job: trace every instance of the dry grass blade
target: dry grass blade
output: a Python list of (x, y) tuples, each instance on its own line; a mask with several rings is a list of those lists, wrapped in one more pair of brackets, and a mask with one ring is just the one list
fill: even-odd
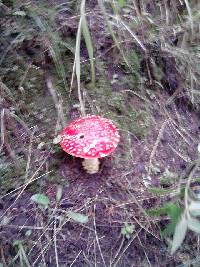
[(20, 125), (21, 123), (21, 126), (26, 130), (26, 134), (27, 132), (30, 136), (32, 132), (31, 131), (28, 126), (24, 121), (24, 119), (23, 121), (20, 117), (13, 113), (8, 110), (6, 110), (7, 115), (10, 116), (16, 120), (16, 123), (17, 121)]
[(11, 43), (4, 52), (1, 56), (0, 61), (0, 66), (1, 66), (6, 57), (10, 50), (14, 47), (16, 42), (22, 38), (23, 34), (21, 33), (17, 35), (17, 36)]
[(72, 263), (71, 263), (69, 267), (72, 267), (78, 258), (79, 256), (82, 252), (82, 250), (80, 250), (78, 254), (76, 256)]
[[(44, 165), (46, 162), (49, 156), (49, 154), (42, 162), (38, 168), (30, 178), (23, 186), (21, 190), (12, 204), (4, 211), (0, 217), (0, 219), (4, 217), (9, 210), (13, 207), (19, 198), (20, 198), (27, 187), (28, 185), (34, 181), (35, 177)], [(51, 153), (51, 152), (52, 151), (48, 152)], [(40, 177), (42, 177), (41, 175)]]
[[(7, 196), (11, 195), (17, 191), (24, 187), (24, 185), (23, 185), (21, 186), (20, 186), (17, 188), (6, 194), (2, 196), (0, 196), (0, 200), (6, 197)], [(31, 179), (31, 183), (38, 180), (39, 179), (40, 179), (47, 175), (52, 173), (52, 171), (48, 171), (50, 172), (47, 172), (37, 177), (32, 180)]]
[(54, 37), (51, 33), (52, 37), (49, 41), (49, 49), (51, 53), (52, 57), (54, 61), (55, 66), (59, 76), (61, 77), (66, 90), (67, 91), (68, 91), (68, 87), (66, 81), (65, 69), (63, 64), (62, 59), (60, 52), (60, 50), (57, 44), (56, 40), (54, 40)]
[(15, 166), (18, 171), (20, 170), (20, 166), (16, 156), (15, 152), (11, 147), (9, 141), (8, 130), (7, 132), (5, 120), (6, 120), (6, 115), (10, 115), (9, 111), (6, 109), (2, 109), (1, 114), (1, 141), (0, 152), (2, 151), (4, 147), (7, 152), (12, 160)]
[(188, 0), (184, 0), (188, 13), (189, 17), (189, 19), (191, 27), (192, 35), (194, 34), (194, 29), (193, 20), (192, 13)]
[(101, 0), (98, 0), (98, 3), (102, 12), (107, 26), (108, 26), (108, 30), (111, 35), (112, 38), (117, 48), (119, 49), (120, 53), (122, 56), (127, 66), (131, 69), (131, 67), (128, 60), (127, 59), (124, 52), (123, 48), (122, 48), (120, 43), (112, 27), (112, 25), (109, 20), (109, 16), (106, 11), (104, 4), (105, 3)]
[(66, 81), (66, 77), (65, 70), (61, 54), (59, 46), (59, 37), (56, 32), (55, 30), (53, 33), (51, 25), (49, 25), (48, 21), (42, 19), (34, 10), (31, 10), (29, 11), (31, 16), (34, 20), (36, 24), (44, 34), (45, 38), (45, 42), (49, 50), (52, 57), (58, 74), (61, 78), (65, 87), (66, 91), (68, 91), (68, 87)]
[(80, 48), (81, 32), (82, 21), (82, 17), (81, 17), (79, 22), (78, 33), (77, 31), (76, 42), (75, 59), (75, 68), (77, 81), (78, 91), (79, 102), (80, 104), (81, 113), (84, 117), (86, 115), (85, 110), (84, 104), (81, 91), (80, 76)]
[(3, 91), (2, 93), (1, 91), (2, 97), (5, 93), (7, 97), (8, 96), (11, 101), (15, 103), (15, 101), (12, 91), (1, 81), (1, 77), (0, 79), (0, 92), (1, 90)]
[(158, 147), (160, 141), (165, 130), (166, 125), (169, 123), (169, 120), (166, 120), (163, 124), (159, 131), (158, 136), (154, 145), (152, 151), (150, 155), (148, 170), (148, 175), (152, 174), (151, 173), (152, 163), (154, 157), (156, 153), (156, 151)]
[(29, 174), (29, 170), (31, 166), (31, 160), (32, 152), (33, 140), (35, 132), (35, 130), (33, 130), (33, 131), (30, 138), (30, 142), (28, 150), (28, 156), (26, 168), (25, 173), (25, 182), (26, 180), (27, 179)]
[[(101, 256), (102, 262), (103, 260), (103, 265), (106, 267), (105, 259), (104, 258), (101, 248), (99, 241), (99, 239), (96, 227), (96, 220), (94, 215), (94, 218), (94, 228), (97, 245)], [(94, 214), (96, 213), (96, 204), (94, 204)]]
[(113, 18), (118, 22), (119, 22), (119, 24), (118, 26), (118, 23), (116, 25), (119, 27), (119, 26), (120, 25), (124, 27), (131, 35), (142, 49), (142, 50), (146, 52), (147, 51), (145, 47), (136, 35), (122, 20), (117, 17), (113, 16), (110, 16)]
[[(81, 72), (80, 61), (80, 51), (81, 33), (83, 19), (82, 14), (79, 21), (78, 29), (76, 37), (76, 43), (75, 56), (73, 70), (71, 82), (71, 86), (72, 87), (74, 76), (74, 71), (76, 74), (78, 90), (78, 95), (80, 106), (80, 108), (82, 116), (85, 116), (86, 114), (83, 100), (81, 91), (80, 76)], [(71, 90), (71, 88), (70, 87), (70, 92)]]
[(57, 234), (56, 236), (57, 229), (56, 224), (56, 220), (55, 218), (54, 225), (54, 245), (55, 255), (56, 263), (56, 267), (59, 267), (58, 250), (57, 249)]
[(94, 59), (94, 55), (92, 42), (90, 32), (88, 26), (87, 19), (86, 21), (85, 8), (85, 0), (83, 0), (81, 4), (81, 10), (82, 26), (82, 30), (83, 34), (87, 49), (89, 56), (91, 68), (91, 73), (93, 86), (95, 86), (95, 74)]
[(63, 109), (62, 100), (58, 93), (53, 84), (52, 77), (49, 75), (47, 75), (46, 80), (46, 84), (49, 91), (52, 97), (55, 107), (55, 108), (57, 112), (58, 123), (57, 128), (55, 131), (57, 134), (57, 131), (60, 131), (66, 124), (64, 113)]
[(116, 252), (113, 258), (113, 259), (110, 260), (110, 267), (114, 266), (113, 265), (113, 264), (120, 254), (121, 251), (124, 244), (125, 239), (123, 236), (122, 239)]
[(1, 152), (4, 146), (5, 140), (5, 110), (4, 108), (1, 112), (1, 141), (0, 152)]
[(139, 229), (132, 237), (125, 247), (116, 260), (113, 264), (112, 267), (115, 267), (120, 266), (118, 264), (120, 260), (125, 253), (126, 251), (134, 240), (138, 235), (142, 229)]

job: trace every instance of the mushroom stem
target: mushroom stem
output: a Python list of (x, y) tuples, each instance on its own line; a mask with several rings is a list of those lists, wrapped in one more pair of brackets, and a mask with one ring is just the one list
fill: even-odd
[(98, 172), (99, 170), (99, 166), (100, 162), (98, 158), (94, 158), (92, 159), (84, 159), (82, 163), (83, 167), (86, 171), (86, 172), (90, 174), (94, 174)]

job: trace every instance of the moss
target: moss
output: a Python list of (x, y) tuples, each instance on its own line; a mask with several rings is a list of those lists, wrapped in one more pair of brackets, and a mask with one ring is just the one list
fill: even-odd
[(131, 87), (136, 85), (137, 84), (141, 81), (141, 62), (140, 64), (141, 59), (140, 55), (133, 50), (135, 49), (130, 49), (125, 55), (126, 60), (122, 57), (120, 64), (120, 66), (125, 70), (123, 71), (127, 74), (123, 77), (123, 82), (129, 84)]
[(136, 136), (136, 137), (141, 139), (145, 137), (145, 136), (148, 131), (150, 120), (149, 116), (146, 111), (141, 109), (137, 110), (133, 107), (133, 103), (130, 103), (127, 95), (122, 92), (113, 92), (111, 85), (107, 79), (103, 77), (98, 80), (96, 87), (94, 89), (90, 84), (87, 88), (87, 91), (90, 95), (90, 97), (95, 105), (95, 106), (99, 108), (102, 114), (111, 119), (115, 121), (119, 129), (130, 132)]
[(149, 117), (147, 113), (145, 111), (141, 110), (138, 111), (132, 107), (133, 106), (128, 103), (127, 104), (127, 99), (123, 98), (122, 94), (118, 96), (120, 97), (118, 98), (112, 98), (112, 99), (109, 103), (109, 110), (108, 114), (110, 118), (115, 120), (118, 125), (119, 128), (125, 131), (128, 131), (135, 135), (136, 137), (141, 139), (144, 138), (148, 130), (149, 126)]

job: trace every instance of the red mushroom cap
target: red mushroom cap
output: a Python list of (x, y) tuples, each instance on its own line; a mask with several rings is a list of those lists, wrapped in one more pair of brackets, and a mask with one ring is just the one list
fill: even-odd
[(115, 150), (119, 141), (120, 137), (118, 132), (112, 121), (95, 115), (91, 115), (86, 117), (82, 117), (73, 121), (62, 131), (60, 144), (64, 151), (74, 156), (82, 158), (99, 158), (104, 157), (108, 155)]

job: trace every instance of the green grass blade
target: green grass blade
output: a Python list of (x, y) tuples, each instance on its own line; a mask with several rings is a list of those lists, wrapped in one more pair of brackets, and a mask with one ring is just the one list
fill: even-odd
[(187, 218), (184, 216), (182, 216), (180, 220), (176, 226), (173, 238), (171, 250), (171, 254), (173, 254), (181, 245), (185, 238), (188, 226)]

